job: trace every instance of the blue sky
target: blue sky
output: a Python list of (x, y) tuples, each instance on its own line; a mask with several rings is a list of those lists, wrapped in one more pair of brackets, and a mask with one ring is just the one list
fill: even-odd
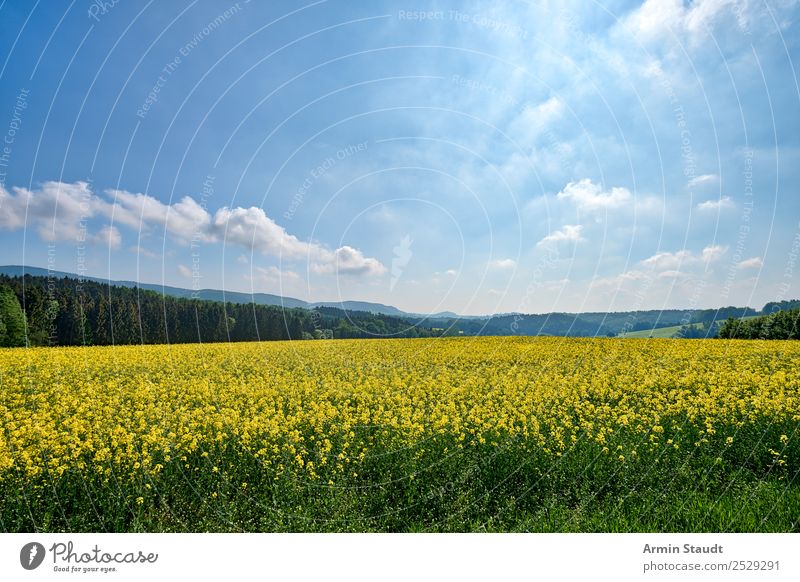
[(796, 67), (800, 39), (797, 1), (722, 0), (622, 2), (269, 2), (93, 2), (49, 3), (5, 0), (0, 11), (0, 262), (172, 285), (276, 293), (311, 300), (357, 299), (387, 303), (415, 313), (445, 310), (468, 313), (697, 308), (797, 298), (800, 245), (800, 93)]

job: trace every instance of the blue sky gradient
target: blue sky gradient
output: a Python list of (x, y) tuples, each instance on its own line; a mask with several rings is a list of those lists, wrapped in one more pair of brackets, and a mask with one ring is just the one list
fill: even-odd
[(797, 77), (799, 8), (796, 1), (721, 0), (622, 2), (307, 2), (74, 2), (54, 4), (5, 0), (0, 9), (0, 264), (25, 264), (118, 279), (282, 294), (309, 300), (355, 299), (382, 302), (415, 312), (450, 310), (464, 314), (713, 307), (730, 304), (759, 306), (768, 301), (800, 297), (796, 272), (800, 246), (800, 88)]

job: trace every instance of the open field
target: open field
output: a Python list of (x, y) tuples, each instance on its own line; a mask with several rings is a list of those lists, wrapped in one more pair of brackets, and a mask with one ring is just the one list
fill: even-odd
[(800, 531), (799, 441), (800, 411), (800, 342), (530, 338), (497, 337), (412, 340), (350, 340), (197, 345), (14, 349), (0, 350), (0, 530), (11, 531)]
[[(678, 325), (674, 326), (670, 326), (643, 330), (628, 332), (619, 336), (627, 339), (644, 338), (672, 338), (677, 334), (682, 326)], [(739, 318), (740, 320), (745, 321), (754, 319), (759, 316), (755, 315), (753, 316), (747, 316)], [(690, 324), (695, 327), (699, 324)]]
[(628, 332), (620, 336), (627, 339), (656, 338), (671, 338), (679, 331), (681, 326), (670, 326), (666, 327)]

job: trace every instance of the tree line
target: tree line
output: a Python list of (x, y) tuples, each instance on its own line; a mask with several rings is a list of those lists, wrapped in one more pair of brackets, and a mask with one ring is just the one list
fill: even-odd
[(432, 330), (397, 317), (361, 312), (348, 312), (334, 308), (309, 309), (222, 302), (168, 296), (135, 287), (114, 286), (98, 282), (71, 278), (52, 278), (37, 276), (11, 277), (0, 274), (0, 346), (39, 345), (108, 345), (316, 339), (329, 338), (426, 337), (435, 334)]
[(776, 311), (770, 314), (743, 320), (730, 318), (723, 323), (719, 331), (719, 337), (727, 339), (800, 339), (800, 308)]
[[(472, 319), (443, 318), (412, 321), (401, 317), (358, 311), (345, 311), (336, 307), (297, 308), (174, 297), (148, 290), (68, 277), (20, 276), (0, 275), (0, 346), (149, 344), (275, 340), (406, 337), (429, 337), (445, 335), (545, 335), (612, 336), (623, 320), (628, 321), (631, 314), (579, 314), (511, 315)], [(696, 312), (690, 323), (682, 325), (676, 337), (711, 337), (753, 339), (799, 339), (800, 300), (766, 304), (759, 317), (751, 317), (757, 312), (749, 308), (725, 308)], [(637, 317), (650, 318), (650, 313), (636, 313)]]

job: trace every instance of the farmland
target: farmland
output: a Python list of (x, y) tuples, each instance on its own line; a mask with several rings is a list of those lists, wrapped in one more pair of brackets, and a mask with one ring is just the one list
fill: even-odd
[(671, 326), (646, 330), (642, 330), (623, 333), (620, 337), (623, 337), (628, 339), (645, 338), (671, 338), (677, 334), (682, 327), (678, 325), (676, 326)]
[(794, 342), (485, 337), (381, 340), (334, 340), (253, 343), (10, 349), (0, 350), (0, 530), (16, 531), (797, 531), (800, 512), (798, 427), (800, 423), (800, 344)]

